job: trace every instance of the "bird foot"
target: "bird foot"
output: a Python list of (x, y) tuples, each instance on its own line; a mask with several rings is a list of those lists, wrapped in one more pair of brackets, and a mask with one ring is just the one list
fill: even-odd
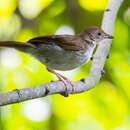
[(65, 85), (66, 88), (65, 93), (66, 98), (68, 95), (68, 87), (67, 89), (68, 84), (71, 84), (72, 88), (72, 93), (76, 92), (75, 91), (74, 84), (74, 82), (67, 78), (63, 76), (58, 73), (57, 73), (53, 70), (49, 68), (47, 68), (48, 71), (53, 73), (54, 74), (58, 77), (59, 81), (62, 81)]
[(75, 91), (74, 84), (74, 82), (67, 78), (59, 74), (58, 75), (59, 81), (61, 81), (65, 84), (66, 88), (66, 92), (65, 90), (66, 94), (67, 95), (68, 95), (68, 91), (67, 86), (69, 84), (71, 84), (72, 88), (72, 93), (76, 92)]

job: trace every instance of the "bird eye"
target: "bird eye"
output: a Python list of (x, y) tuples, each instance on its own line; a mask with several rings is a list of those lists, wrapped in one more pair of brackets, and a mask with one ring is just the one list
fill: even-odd
[(100, 37), (102, 33), (100, 32), (98, 32), (98, 34)]

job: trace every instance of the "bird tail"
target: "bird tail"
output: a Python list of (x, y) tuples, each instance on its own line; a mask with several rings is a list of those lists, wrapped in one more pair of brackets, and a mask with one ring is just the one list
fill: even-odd
[(0, 48), (16, 48), (17, 49), (25, 47), (32, 47), (35, 45), (30, 44), (32, 43), (24, 42), (10, 41), (0, 41)]

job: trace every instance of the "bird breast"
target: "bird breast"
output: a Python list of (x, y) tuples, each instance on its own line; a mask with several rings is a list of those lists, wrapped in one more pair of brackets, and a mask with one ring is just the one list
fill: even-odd
[(65, 50), (60, 47), (56, 45), (45, 45), (44, 43), (44, 46), (42, 46), (35, 50), (31, 51), (33, 56), (35, 57), (45, 65), (48, 67), (52, 68), (52, 69), (65, 71), (74, 69), (78, 67), (87, 62), (88, 62), (88, 61), (92, 55), (92, 53), (94, 49), (94, 47), (92, 47), (88, 49), (85, 51), (73, 51)]

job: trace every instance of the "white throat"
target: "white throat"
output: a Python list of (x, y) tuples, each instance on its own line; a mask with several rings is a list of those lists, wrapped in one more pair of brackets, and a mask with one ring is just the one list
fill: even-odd
[(85, 54), (88, 58), (87, 62), (88, 61), (89, 61), (92, 56), (94, 50), (96, 46), (96, 44), (97, 43), (93, 42), (94, 45), (93, 46), (89, 46), (89, 47), (86, 52)]

